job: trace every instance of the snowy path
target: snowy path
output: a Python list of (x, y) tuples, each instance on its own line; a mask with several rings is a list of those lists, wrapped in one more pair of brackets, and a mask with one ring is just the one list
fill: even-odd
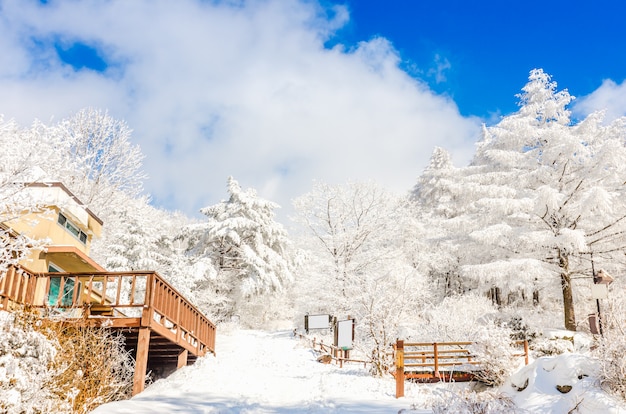
[(99, 407), (93, 414), (131, 414), (183, 413), (187, 414), (230, 413), (396, 413), (400, 410), (409, 408), (407, 399), (398, 400), (394, 397), (395, 385), (392, 379), (374, 379), (360, 366), (353, 365), (341, 368), (316, 362), (314, 353), (305, 347), (288, 332), (271, 333), (239, 330), (228, 334), (218, 335), (217, 356), (210, 356), (198, 361), (194, 366), (183, 368), (166, 379), (155, 382), (141, 394), (131, 400), (113, 403)]

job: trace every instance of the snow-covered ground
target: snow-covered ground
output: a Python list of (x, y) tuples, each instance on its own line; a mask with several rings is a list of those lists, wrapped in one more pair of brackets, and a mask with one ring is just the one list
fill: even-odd
[[(339, 366), (322, 364), (316, 361), (316, 354), (288, 331), (270, 333), (250, 330), (235, 330), (218, 335), (216, 356), (208, 356), (162, 380), (156, 381), (141, 394), (129, 400), (102, 405), (92, 414), (133, 414), (182, 413), (188, 414), (231, 413), (397, 413), (401, 411), (413, 413), (430, 413), (428, 402), (446, 395), (452, 388), (457, 392), (467, 384), (405, 384), (405, 398), (395, 399), (395, 382), (392, 378), (381, 379), (371, 377), (363, 367), (358, 365)], [(560, 358), (542, 359), (522, 369), (504, 385), (520, 408), (527, 408), (529, 413), (565, 413), (578, 404), (577, 413), (626, 413), (615, 401), (601, 392), (587, 374), (593, 370), (580, 356), (571, 355)], [(572, 391), (563, 394), (554, 388), (558, 385), (573, 385)], [(516, 391), (513, 386), (520, 388), (526, 385), (523, 391)]]

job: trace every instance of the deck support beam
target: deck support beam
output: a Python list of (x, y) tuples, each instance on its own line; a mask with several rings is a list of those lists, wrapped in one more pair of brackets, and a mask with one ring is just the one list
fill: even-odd
[(135, 363), (135, 368), (132, 393), (133, 396), (138, 394), (144, 390), (147, 367), (148, 355), (150, 339), (150, 329), (146, 327), (141, 327), (139, 330)]
[(177, 369), (180, 369), (182, 367), (187, 365), (188, 355), (188, 350), (185, 349), (184, 348), (178, 356), (177, 367)]

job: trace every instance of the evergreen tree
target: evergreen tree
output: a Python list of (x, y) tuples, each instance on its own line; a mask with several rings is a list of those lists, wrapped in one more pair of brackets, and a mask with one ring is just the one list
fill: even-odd
[[(215, 297), (223, 297), (222, 310), (218, 316), (222, 320), (234, 315), (244, 303), (264, 294), (282, 289), (285, 285), (293, 280), (293, 261), (291, 257), (290, 242), (283, 226), (274, 220), (274, 209), (278, 208), (277, 204), (258, 197), (253, 189), (243, 191), (237, 181), (229, 176), (228, 183), (229, 200), (201, 209), (202, 213), (208, 217), (206, 222), (190, 226), (183, 233), (183, 237), (187, 239), (190, 247), (189, 254), (196, 259), (202, 259), (212, 264), (203, 266), (206, 271), (204, 279), (198, 282), (198, 287), (204, 290), (202, 296), (215, 305)], [(206, 310), (210, 312), (215, 312), (214, 308)]]
[(444, 199), (456, 199), (458, 205), (450, 211), (437, 212), (445, 228), (457, 228), (455, 239), (465, 252), (460, 256), (460, 274), (485, 286), (494, 286), (511, 291), (518, 288), (527, 293), (532, 290), (534, 299), (539, 288), (560, 286), (565, 328), (576, 331), (573, 284), (576, 279), (585, 278), (591, 284), (591, 256), (603, 266), (623, 269), (624, 262), (623, 251), (626, 246), (626, 173), (625, 120), (621, 119), (604, 126), (601, 113), (595, 113), (578, 123), (573, 122), (567, 107), (573, 99), (566, 90), (557, 92), (556, 85), (542, 70), (533, 70), (520, 96), (520, 110), (491, 127), (485, 127), (472, 164), (455, 172), (454, 184), (442, 179), (445, 169), (437, 172), (438, 180), (424, 179), (414, 195), (426, 205), (433, 202), (432, 194), (447, 194)]

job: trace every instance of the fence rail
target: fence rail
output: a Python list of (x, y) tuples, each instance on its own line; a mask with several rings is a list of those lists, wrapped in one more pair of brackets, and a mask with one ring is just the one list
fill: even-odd
[(25, 305), (61, 314), (69, 318), (110, 318), (112, 327), (148, 327), (200, 356), (209, 351), (215, 353), (215, 325), (158, 274), (150, 271), (132, 272), (56, 273), (46, 273), (34, 274), (21, 267), (10, 267), (0, 278), (0, 306), (7, 311), (12, 304)]
[(327, 356), (342, 368), (344, 363), (354, 363), (363, 364), (365, 368), (369, 362), (369, 361), (358, 359), (350, 358), (350, 351), (340, 348), (336, 346), (324, 343), (322, 339), (318, 341), (315, 337), (310, 338), (305, 335), (298, 333), (294, 330), (294, 336), (297, 336), (301, 339), (306, 341), (313, 350)]
[[(474, 342), (442, 342), (438, 343), (412, 342), (406, 342), (398, 339), (394, 346), (395, 360), (396, 398), (404, 396), (404, 383), (406, 378), (413, 378), (428, 382), (452, 380), (463, 381), (471, 380), (473, 376), (472, 371), (480, 369), (480, 363), (474, 359), (475, 357), (468, 348)], [(515, 342), (519, 345), (523, 345), (523, 353), (514, 354), (514, 356), (525, 358), (525, 364), (528, 364), (528, 342), (524, 340)], [(421, 371), (406, 372), (405, 368), (421, 368)], [(441, 370), (441, 368), (456, 367), (456, 370)]]

